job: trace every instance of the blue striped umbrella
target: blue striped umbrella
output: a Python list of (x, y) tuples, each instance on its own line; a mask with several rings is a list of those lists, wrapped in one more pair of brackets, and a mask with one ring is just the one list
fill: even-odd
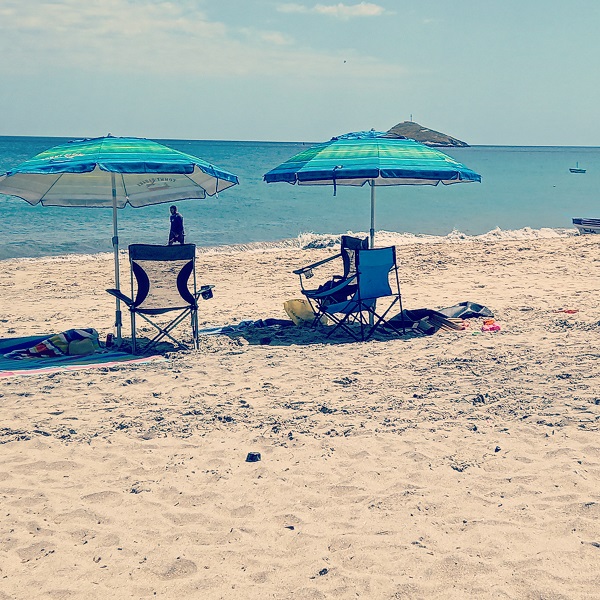
[(481, 176), (456, 160), (440, 151), (410, 139), (387, 137), (386, 133), (372, 130), (345, 134), (304, 150), (265, 174), (263, 178), (267, 183), (280, 182), (302, 185), (333, 185), (335, 194), (337, 185), (362, 186), (367, 183), (371, 188), (371, 216), (370, 245), (374, 248), (375, 214), (375, 186), (448, 184), (481, 181)]
[[(113, 207), (113, 246), (115, 265), (115, 287), (120, 290), (119, 271), (117, 209), (129, 204), (134, 208), (186, 199), (204, 199), (239, 183), (236, 176), (196, 157), (175, 150), (151, 140), (127, 137), (108, 136), (99, 138), (76, 140), (48, 149), (0, 176), (0, 193), (18, 196), (33, 205), (40, 203), (45, 206), (84, 207)], [(117, 341), (121, 341), (121, 314), (119, 300), (116, 299), (116, 319)]]

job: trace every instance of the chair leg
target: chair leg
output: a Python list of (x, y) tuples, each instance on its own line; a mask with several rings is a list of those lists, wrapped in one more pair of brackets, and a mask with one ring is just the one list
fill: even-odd
[[(341, 328), (357, 341), (368, 341), (383, 322), (397, 333), (401, 333), (394, 325), (384, 320), (396, 303), (401, 302), (401, 298), (396, 296), (382, 315), (377, 313), (374, 306), (370, 308), (365, 306), (363, 311), (357, 311), (346, 314), (343, 318), (339, 319), (334, 315), (327, 314), (336, 324), (328, 333), (327, 337), (333, 334), (337, 329)], [(354, 324), (358, 323), (360, 327), (360, 335), (358, 335), (349, 327), (350, 323)]]
[(197, 310), (191, 310), (191, 322), (193, 341), (194, 349), (197, 350), (199, 349), (198, 316)]
[[(373, 324), (369, 330), (365, 339), (369, 339), (374, 333), (377, 329), (381, 323), (386, 323), (385, 324), (393, 329), (396, 333), (400, 334), (400, 331), (396, 327), (384, 319), (396, 303), (400, 301), (400, 297), (395, 297), (393, 301), (382, 315), (380, 315), (373, 310), (369, 311), (370, 315), (370, 323), (372, 316)], [(403, 329), (404, 332), (404, 326)]]
[(183, 343), (172, 336), (170, 332), (184, 320), (189, 315), (187, 310), (180, 314), (177, 318), (170, 322), (166, 327), (162, 328), (141, 312), (140, 316), (155, 328), (158, 332), (153, 338), (140, 349), (140, 352), (144, 352), (152, 348), (165, 337), (169, 338), (175, 345), (180, 347), (180, 348), (188, 350), (188, 346)]
[(309, 296), (305, 296), (307, 301), (315, 316), (311, 324), (311, 329), (316, 329), (321, 322), (322, 317), (325, 316), (325, 312), (319, 303), (313, 301)]
[(349, 313), (345, 314), (343, 318), (339, 320), (334, 314), (327, 313), (327, 315), (337, 324), (327, 333), (326, 337), (329, 338), (336, 330), (340, 328), (350, 335), (354, 340), (359, 341), (365, 341), (361, 330), (361, 337), (357, 336), (348, 326), (350, 318), (353, 313)]
[(325, 310), (319, 307), (315, 309), (313, 306), (313, 312), (315, 313), (315, 317), (311, 325), (312, 329), (316, 329), (322, 322), (323, 317), (327, 317)]
[(132, 354), (136, 354), (136, 333), (135, 312), (131, 310), (131, 320), (132, 350)]

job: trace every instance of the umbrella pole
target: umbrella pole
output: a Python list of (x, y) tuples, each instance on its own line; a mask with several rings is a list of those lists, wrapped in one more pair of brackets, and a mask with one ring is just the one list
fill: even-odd
[[(113, 235), (112, 240), (114, 256), (115, 270), (115, 289), (120, 290), (119, 250), (117, 212), (116, 185), (115, 178), (115, 174), (111, 172), (111, 174), (113, 209)], [(116, 346), (120, 347), (122, 343), (122, 338), (121, 333), (122, 323), (120, 305), (120, 300), (116, 298), (115, 316), (116, 338)]]
[[(370, 237), (369, 246), (371, 249), (374, 248), (375, 240), (375, 181), (371, 179), (370, 183), (371, 189), (371, 218)], [(369, 324), (372, 328), (374, 324), (374, 316), (370, 311), (369, 316)], [(373, 309), (376, 305), (375, 303)]]
[(370, 183), (371, 189), (371, 217), (370, 236), (369, 247), (374, 249), (375, 239), (375, 181), (371, 179)]

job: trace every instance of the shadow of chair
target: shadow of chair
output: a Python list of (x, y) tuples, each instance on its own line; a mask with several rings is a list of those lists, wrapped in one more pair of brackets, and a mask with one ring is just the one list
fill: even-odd
[[(174, 329), (190, 316), (193, 347), (198, 350), (198, 301), (200, 297), (206, 299), (213, 298), (212, 285), (197, 286), (195, 262), (195, 244), (188, 244), (168, 246), (143, 244), (131, 244), (129, 250), (131, 285), (131, 298), (116, 289), (105, 290), (126, 304), (131, 314), (132, 352), (137, 353), (138, 349), (136, 327), (136, 319), (138, 315), (156, 329), (157, 333), (138, 350), (143, 353), (148, 351), (166, 338), (180, 348), (189, 349), (185, 343), (174, 336)], [(176, 313), (167, 323), (159, 316), (166, 313)]]
[[(327, 338), (338, 329), (342, 329), (356, 340), (368, 340), (380, 327), (385, 326), (386, 330), (400, 334), (400, 330), (387, 317), (392, 308), (398, 304), (402, 313), (402, 303), (395, 246), (371, 249), (359, 249), (355, 251), (356, 273), (351, 277), (338, 283), (329, 289), (311, 293), (310, 298), (316, 304), (314, 327), (324, 315), (331, 319), (334, 325), (328, 333)], [(381, 302), (385, 297), (390, 300), (382, 305)], [(402, 334), (406, 330), (402, 325)]]

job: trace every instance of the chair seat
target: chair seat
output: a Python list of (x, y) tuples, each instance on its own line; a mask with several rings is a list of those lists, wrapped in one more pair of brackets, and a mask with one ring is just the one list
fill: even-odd
[(324, 312), (329, 315), (337, 313), (346, 314), (356, 313), (359, 309), (364, 311), (369, 310), (375, 305), (377, 299), (359, 299), (355, 295), (349, 299), (329, 304), (324, 307)]
[(134, 307), (130, 309), (139, 314), (152, 315), (159, 315), (168, 313), (173, 311), (192, 310), (197, 310), (197, 304), (192, 305), (188, 304), (188, 305), (175, 306), (167, 308), (159, 309), (161, 308), (151, 309), (143, 309)]

